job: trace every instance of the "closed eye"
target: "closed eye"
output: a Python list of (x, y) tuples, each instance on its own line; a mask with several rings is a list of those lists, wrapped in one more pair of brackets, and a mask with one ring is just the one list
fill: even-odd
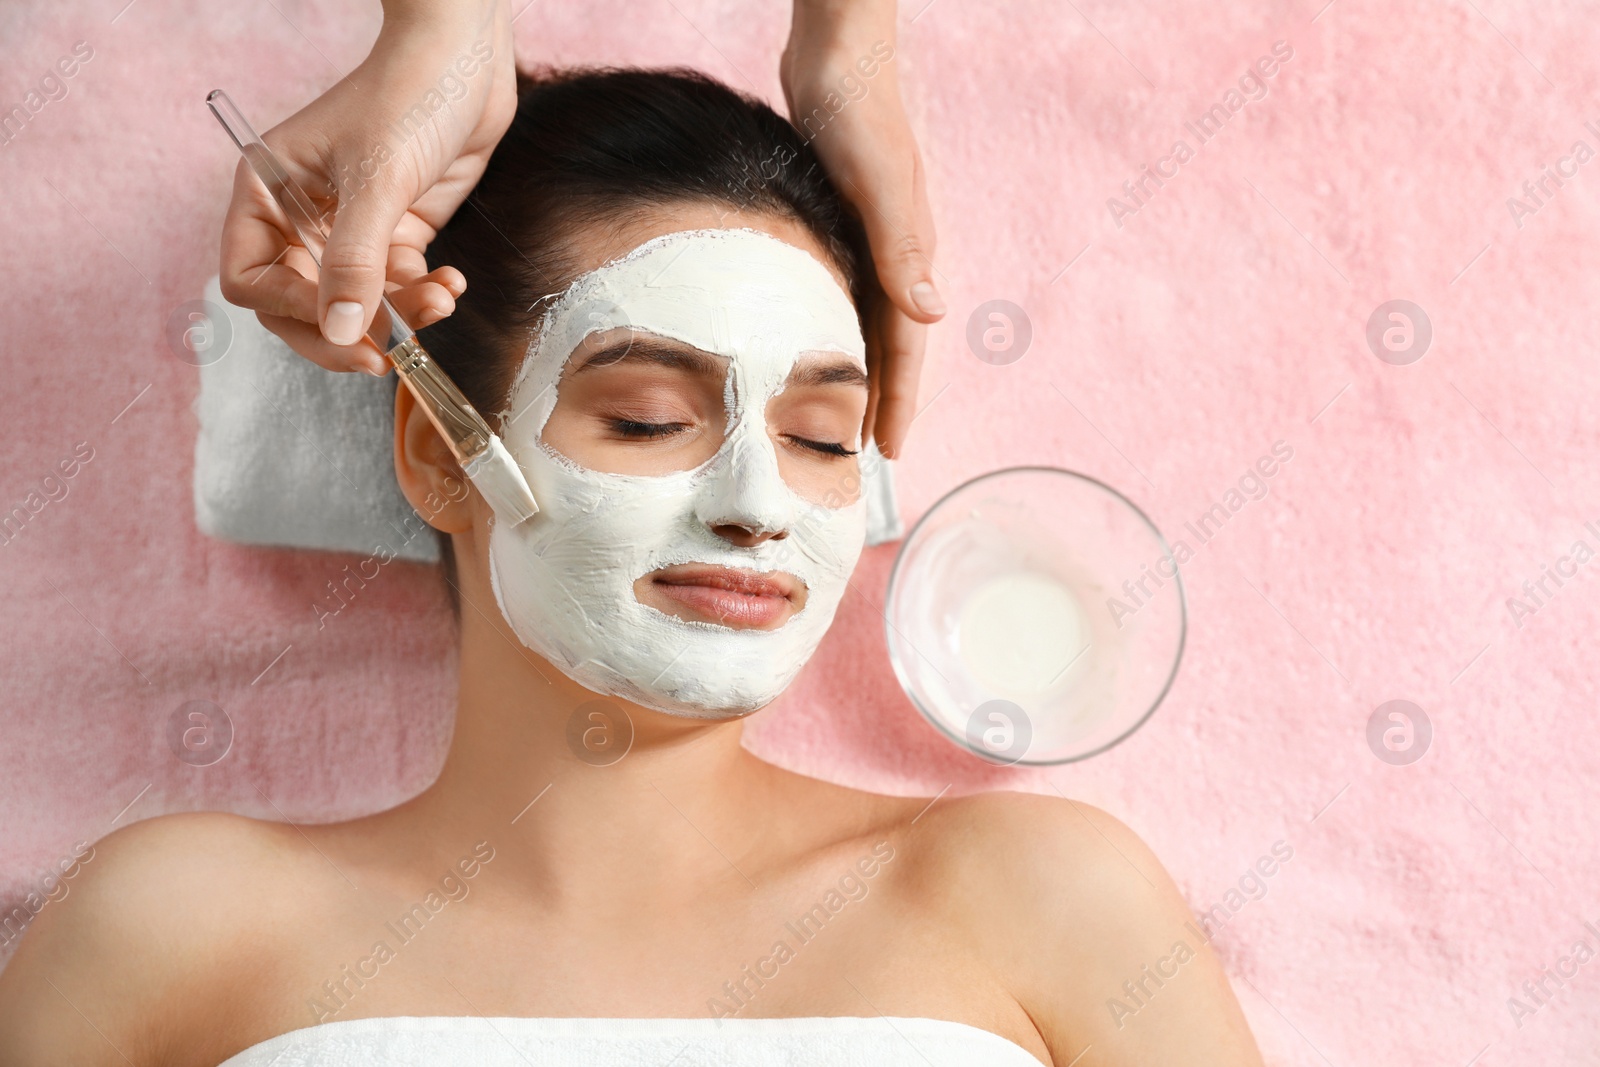
[(689, 428), (685, 423), (654, 423), (621, 419), (613, 420), (613, 428), (621, 437), (630, 438), (655, 439), (674, 435)]
[(821, 442), (790, 435), (789, 440), (802, 447), (824, 454), (833, 456), (846, 457), (857, 455), (859, 450), (850, 450), (844, 447), (842, 443), (834, 442)]
[[(691, 428), (685, 423), (653, 423), (634, 420), (618, 419), (612, 422), (613, 429), (623, 438), (644, 439), (658, 439), (676, 435)], [(841, 457), (850, 457), (858, 454), (858, 450), (847, 449), (842, 443), (817, 441), (788, 434), (788, 440), (800, 447), (825, 455)]]

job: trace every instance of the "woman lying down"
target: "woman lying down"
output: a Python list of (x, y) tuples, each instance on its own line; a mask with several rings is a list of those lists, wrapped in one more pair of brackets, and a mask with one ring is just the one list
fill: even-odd
[(1226, 978), (1154, 855), (1114, 817), (1059, 798), (1004, 792), (953, 798), (879, 796), (778, 769), (741, 747), (743, 720), (782, 694), (816, 648), (846, 592), (865, 537), (857, 455), (868, 396), (863, 324), (873, 325), (868, 247), (805, 140), (775, 112), (697, 74), (627, 70), (524, 77), (518, 112), (475, 193), (429, 250), (469, 279), (455, 312), (422, 339), (479, 410), (491, 413), (543, 509), (532, 521), (497, 525), (405, 388), (396, 390), (394, 456), (402, 491), (442, 537), (459, 619), (459, 689), (452, 745), (436, 782), (397, 808), (347, 822), (299, 827), (218, 813), (165, 815), (113, 832), (65, 900), (42, 913), (0, 980), (0, 1063), (209, 1067), (493, 1065), (1245, 1065), (1261, 1062)]

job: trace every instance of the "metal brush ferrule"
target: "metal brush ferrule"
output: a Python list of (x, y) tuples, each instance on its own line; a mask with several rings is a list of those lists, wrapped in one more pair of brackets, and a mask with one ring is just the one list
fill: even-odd
[(464, 467), (488, 449), (492, 430), (464, 396), (413, 335), (391, 349), (388, 354), (399, 375), (416, 397), (424, 412), (446, 441), (457, 461)]

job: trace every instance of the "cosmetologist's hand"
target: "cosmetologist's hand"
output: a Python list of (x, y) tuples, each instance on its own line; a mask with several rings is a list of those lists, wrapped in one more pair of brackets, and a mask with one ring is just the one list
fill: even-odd
[(875, 438), (885, 456), (898, 456), (913, 418), (926, 341), (926, 326), (946, 313), (931, 267), (936, 238), (921, 159), (901, 99), (895, 62), (896, 0), (795, 0), (791, 34), (781, 60), (780, 75), (792, 122), (808, 137), (843, 197), (856, 209), (866, 229), (882, 294), (865, 336), (871, 392), (863, 435)]
[(321, 209), (333, 212), (320, 275), (249, 167), (241, 159), (222, 235), (221, 286), (226, 300), (256, 312), (261, 322), (303, 356), (328, 369), (386, 373), (389, 363), (372, 345), (361, 341), (384, 291), (411, 326), (419, 329), (449, 315), (466, 284), (460, 272), (447, 266), (428, 274), (423, 250), (474, 187), (516, 110), (516, 91), (508, 0), (385, 0), (383, 26), (369, 56), (334, 88), (262, 136)]

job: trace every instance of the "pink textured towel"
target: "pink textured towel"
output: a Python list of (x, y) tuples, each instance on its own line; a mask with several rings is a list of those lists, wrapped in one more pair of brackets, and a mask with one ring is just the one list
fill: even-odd
[[(794, 768), (885, 791), (1056, 790), (1111, 809), (1145, 836), (1204, 915), (1270, 1063), (1593, 1063), (1600, 1036), (1600, 963), (1573, 954), (1600, 921), (1600, 806), (1594, 802), (1597, 589), (1600, 512), (1595, 353), (1600, 23), (1579, 9), (1487, 2), (1414, 8), (1365, 0), (1148, 4), (905, 0), (897, 58), (935, 201), (948, 320), (933, 328), (923, 402), (898, 476), (908, 520), (959, 481), (996, 467), (1039, 462), (1078, 469), (1124, 489), (1172, 536), (1213, 515), (1185, 568), (1191, 615), (1187, 660), (1167, 703), (1130, 741), (1088, 763), (1047, 770), (995, 769), (959, 752), (920, 720), (890, 676), (878, 608), (894, 549), (869, 549), (834, 632), (790, 695), (751, 723), (751, 747)], [(343, 601), (325, 599), (364, 558), (220, 544), (195, 531), (191, 495), (197, 374), (169, 349), (168, 324), (211, 274), (236, 153), (202, 106), (206, 91), (223, 85), (264, 129), (307, 102), (363, 57), (377, 28), (377, 4), (25, 1), (0, 6), (0, 224), (13, 287), (5, 306), (0, 551), (0, 905), (23, 906), (44, 875), (115, 826), (168, 811), (216, 807), (268, 818), (331, 820), (396, 803), (431, 780), (449, 732), (454, 666), (446, 600), (431, 570), (394, 561)], [(787, 15), (779, 0), (534, 3), (515, 23), (523, 62), (688, 63), (774, 101)], [(968, 316), (992, 299), (1020, 305), (1032, 325), (1029, 350), (1009, 366), (977, 359), (967, 343)], [(179, 762), (167, 737), (195, 700), (226, 709), (232, 751), (212, 767)], [(1412, 701), (1432, 725), (1427, 754), (1403, 765), (1368, 720), (1391, 700)], [(1418, 305), (1432, 328), (1420, 360), (1421, 319), (1373, 315), (1392, 300)], [(1257, 486), (1250, 472), (1280, 441), (1294, 453)]]

